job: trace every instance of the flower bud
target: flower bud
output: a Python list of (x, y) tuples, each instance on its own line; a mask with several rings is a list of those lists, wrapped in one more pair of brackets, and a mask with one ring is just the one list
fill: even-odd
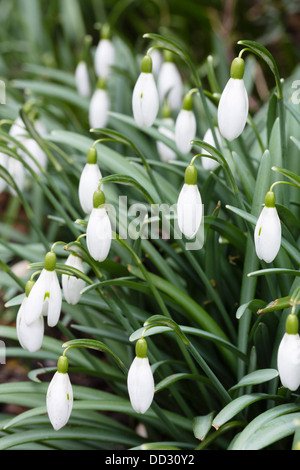
[(278, 349), (277, 360), (278, 371), (282, 385), (292, 391), (296, 391), (300, 384), (300, 338), (298, 332), (298, 320), (295, 314), (291, 314), (287, 316), (286, 327), (286, 331), (281, 341)]
[(265, 199), (265, 205), (257, 221), (254, 233), (254, 237), (256, 253), (259, 258), (267, 263), (271, 263), (277, 255), (281, 245), (281, 224), (275, 205), (275, 194), (272, 192), (268, 192)]
[(33, 280), (26, 283), (25, 296), (19, 308), (16, 320), (16, 330), (19, 342), (23, 349), (27, 350), (30, 352), (36, 352), (41, 348), (44, 336), (44, 320), (42, 315), (34, 322), (29, 326), (25, 323), (25, 318), (28, 300), (28, 297), (34, 284)]
[(172, 55), (169, 51), (165, 51), (163, 64), (161, 66), (158, 77), (158, 88), (160, 100), (161, 104), (167, 99), (172, 110), (177, 112), (180, 108), (182, 103), (183, 89), (183, 85), (181, 76), (176, 65), (173, 61)]
[(189, 165), (186, 170), (185, 175), (185, 182), (181, 190), (177, 203), (177, 210), (178, 224), (180, 231), (184, 234), (186, 238), (190, 239), (194, 238), (197, 233), (201, 223), (202, 217), (202, 202), (200, 193), (197, 184), (197, 171), (195, 165)]
[(134, 119), (139, 126), (151, 127), (157, 116), (159, 108), (159, 99), (155, 81), (152, 71), (152, 60), (150, 55), (146, 55), (143, 59), (141, 68), (141, 72), (134, 87), (132, 98), (132, 107)]
[(145, 413), (151, 405), (154, 395), (155, 388), (154, 385), (154, 381), (152, 372), (147, 355), (147, 344), (144, 339), (140, 339), (137, 343), (136, 348), (136, 356), (131, 365), (128, 374), (127, 381), (128, 391), (132, 407), (138, 413)]
[(96, 49), (94, 60), (95, 71), (98, 78), (108, 78), (111, 72), (111, 68), (115, 62), (115, 48), (111, 39), (110, 38), (110, 33), (108, 25), (104, 25), (102, 29), (101, 36), (100, 40)]
[(244, 69), (244, 61), (240, 58), (236, 58), (233, 62), (231, 68), (231, 77), (225, 87), (221, 96), (218, 108), (218, 122), (221, 135), (228, 140), (231, 141), (237, 138), (242, 132), (246, 124), (249, 108), (249, 104), (247, 92), (243, 81)]
[[(216, 169), (219, 165), (219, 162), (209, 157), (203, 156), (201, 158), (202, 165), (204, 169), (212, 171)], [(214, 147), (216, 147), (216, 145), (212, 132), (213, 131), (209, 128), (206, 132), (203, 138), (203, 141), (208, 144)], [(222, 142), (220, 133), (217, 127), (214, 128), (218, 143), (219, 143), (220, 146)], [(209, 153), (206, 149), (202, 149), (201, 152), (204, 155), (209, 155)]]
[(50, 421), (55, 430), (59, 430), (66, 425), (70, 417), (73, 405), (73, 392), (71, 383), (67, 372), (68, 370), (68, 362), (66, 356), (61, 356), (58, 361), (58, 368), (51, 381), (48, 387), (46, 401), (47, 410)]
[(89, 149), (87, 157), (87, 162), (84, 167), (80, 178), (78, 190), (79, 199), (82, 209), (86, 214), (90, 214), (93, 208), (93, 197), (94, 193), (99, 186), (99, 182), (102, 178), (101, 172), (97, 164), (97, 150), (93, 147)]
[(75, 81), (77, 90), (79, 94), (83, 97), (87, 98), (91, 95), (91, 90), (90, 79), (87, 64), (84, 60), (80, 60), (77, 65), (76, 67), (75, 74)]
[[(72, 275), (64, 274), (62, 276), (62, 286), (64, 295), (66, 300), (68, 304), (75, 305), (79, 302), (82, 290), (85, 286), (85, 281)], [(83, 264), (82, 260), (78, 255), (70, 254), (67, 259), (65, 264), (78, 270), (83, 272)]]
[(105, 197), (103, 191), (99, 190), (94, 192), (93, 203), (93, 208), (88, 223), (86, 235), (87, 246), (90, 254), (95, 260), (100, 262), (104, 261), (107, 257), (110, 249), (112, 237), (112, 232), (110, 220), (106, 210), (104, 206), (105, 202)]
[(90, 102), (89, 111), (89, 124), (91, 128), (103, 128), (107, 125), (108, 119), (108, 113), (110, 109), (110, 99), (106, 87), (104, 79), (99, 79), (98, 82), (97, 87), (93, 94)]
[(177, 117), (175, 127), (175, 139), (176, 145), (179, 151), (185, 154), (189, 153), (192, 147), (191, 142), (195, 138), (196, 134), (197, 126), (196, 119), (193, 110), (193, 100), (191, 95), (187, 94), (184, 99), (182, 108)]

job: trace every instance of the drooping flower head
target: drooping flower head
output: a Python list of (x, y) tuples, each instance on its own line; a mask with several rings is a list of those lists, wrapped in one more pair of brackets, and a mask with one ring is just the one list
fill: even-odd
[(145, 339), (139, 339), (136, 344), (136, 355), (129, 369), (127, 380), (127, 386), (131, 404), (134, 410), (138, 413), (144, 414), (148, 409), (150, 407), (153, 400), (155, 388), (154, 385), (154, 380), (147, 354), (147, 344)]
[(160, 101), (162, 104), (167, 98), (172, 111), (177, 111), (181, 108), (183, 95), (183, 85), (181, 76), (177, 67), (174, 61), (172, 52), (166, 50), (164, 53), (164, 60), (162, 65), (161, 65), (158, 77), (158, 89)]
[(90, 102), (89, 111), (89, 124), (91, 128), (102, 128), (106, 126), (108, 121), (108, 113), (110, 109), (110, 99), (109, 94), (106, 87), (106, 80), (101, 78), (102, 79), (98, 79), (97, 87), (93, 94)]
[(26, 324), (29, 326), (38, 320), (41, 315), (47, 316), (47, 322), (49, 327), (54, 327), (58, 322), (61, 313), (62, 295), (60, 286), (55, 268), (56, 266), (56, 256), (54, 252), (51, 251), (46, 254), (45, 258), (44, 267), (38, 279), (35, 283), (30, 292), (26, 304), (26, 309), (24, 313)]
[(89, 253), (96, 261), (102, 262), (107, 258), (110, 249), (112, 237), (112, 230), (110, 220), (105, 207), (105, 196), (103, 191), (99, 189), (95, 191), (93, 199), (93, 208), (88, 221), (86, 236), (86, 240)]
[(254, 237), (256, 253), (259, 258), (267, 263), (271, 263), (277, 255), (281, 244), (281, 225), (275, 204), (275, 195), (273, 191), (269, 191), (266, 195), (265, 200), (265, 204), (257, 221), (254, 233)]
[[(82, 279), (73, 275), (63, 274), (62, 277), (62, 286), (64, 295), (66, 300), (68, 304), (75, 305), (79, 302), (82, 290), (85, 286), (85, 281)], [(68, 257), (66, 261), (66, 266), (73, 267), (79, 271), (84, 272), (83, 266), (83, 262), (81, 257), (75, 254), (71, 253)]]
[(218, 111), (218, 123), (220, 132), (223, 137), (230, 141), (234, 140), (243, 132), (247, 119), (249, 107), (249, 101), (243, 78), (244, 74), (244, 60), (239, 57), (233, 60), (231, 67), (231, 76), (224, 89), (219, 102)]
[(54, 429), (57, 431), (66, 425), (71, 415), (73, 404), (73, 392), (68, 373), (68, 360), (66, 356), (61, 356), (58, 361), (57, 365), (57, 369), (48, 387), (46, 400), (47, 412), (51, 423)]
[[(175, 135), (173, 130), (174, 126), (174, 121), (172, 117), (170, 108), (167, 102), (166, 102), (162, 110), (162, 124), (158, 127), (158, 131), (163, 135), (173, 141), (175, 140)], [(176, 159), (177, 155), (175, 151), (163, 142), (157, 140), (157, 148), (160, 158), (163, 162), (167, 162)]]
[(115, 48), (113, 43), (111, 39), (111, 33), (109, 25), (105, 24), (101, 29), (100, 40), (96, 49), (94, 60), (94, 65), (96, 74), (98, 78), (102, 78), (107, 79), (111, 73), (111, 69), (115, 62)]
[(86, 35), (84, 40), (83, 49), (80, 55), (75, 71), (75, 79), (76, 87), (78, 92), (81, 96), (86, 98), (90, 96), (91, 92), (91, 87), (89, 71), (88, 66), (88, 56), (92, 38), (90, 35)]
[(177, 203), (177, 210), (178, 224), (180, 231), (184, 234), (186, 238), (190, 239), (194, 238), (197, 233), (201, 223), (203, 210), (202, 209), (202, 202), (200, 193), (197, 184), (197, 168), (192, 164), (187, 167), (185, 174), (185, 182), (181, 190)]
[(78, 191), (79, 199), (82, 209), (86, 214), (90, 214), (93, 208), (93, 199), (94, 193), (97, 189), (102, 176), (101, 172), (97, 163), (97, 151), (94, 146), (89, 149), (87, 156), (87, 160), (80, 177)]
[(300, 338), (298, 332), (298, 317), (293, 313), (288, 315), (286, 322), (286, 331), (279, 345), (277, 357), (277, 365), (280, 378), (282, 385), (294, 392), (300, 385)]
[(196, 119), (193, 110), (193, 97), (191, 93), (187, 93), (184, 98), (182, 108), (179, 113), (176, 120), (175, 129), (175, 140), (178, 150), (184, 154), (189, 153), (192, 147), (191, 141), (195, 138), (197, 126)]
[(154, 76), (152, 72), (152, 61), (151, 57), (148, 53), (142, 60), (141, 71), (134, 88), (132, 98), (132, 107), (134, 119), (139, 126), (151, 127), (157, 116), (159, 108), (159, 98)]

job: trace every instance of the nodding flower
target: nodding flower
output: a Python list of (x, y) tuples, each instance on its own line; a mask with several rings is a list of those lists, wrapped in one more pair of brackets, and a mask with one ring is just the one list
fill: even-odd
[(105, 207), (105, 196), (102, 190), (96, 190), (93, 199), (93, 209), (90, 215), (87, 227), (86, 239), (88, 250), (91, 256), (97, 261), (101, 262), (105, 260), (109, 254), (112, 237), (112, 230), (110, 220)]
[(256, 253), (259, 259), (264, 261), (267, 263), (271, 263), (277, 255), (281, 245), (281, 225), (275, 204), (275, 194), (270, 190), (266, 195), (265, 200), (265, 204), (257, 221), (254, 233), (254, 237)]
[(46, 399), (46, 404), (48, 416), (53, 428), (57, 431), (66, 425), (71, 415), (73, 404), (73, 392), (72, 387), (68, 373), (68, 360), (66, 356), (61, 356), (58, 361), (57, 365), (57, 369), (48, 387)]
[(111, 69), (115, 62), (115, 48), (113, 43), (111, 39), (110, 29), (109, 25), (103, 25), (100, 36), (100, 39), (95, 52), (94, 61), (94, 65), (96, 74), (98, 78), (102, 78), (107, 79), (111, 73)]
[(158, 89), (160, 101), (162, 103), (167, 99), (169, 103), (170, 107), (172, 111), (177, 111), (181, 108), (183, 95), (183, 84), (181, 76), (177, 67), (173, 60), (173, 54), (169, 51), (164, 51), (164, 60), (160, 68), (158, 76)]
[(132, 98), (132, 107), (134, 119), (139, 126), (151, 127), (157, 116), (159, 108), (159, 98), (154, 76), (152, 72), (152, 61), (151, 57), (148, 53), (142, 60), (141, 71), (134, 88)]
[(184, 98), (182, 108), (179, 113), (176, 120), (175, 129), (175, 139), (176, 145), (179, 151), (185, 154), (189, 153), (192, 147), (191, 141), (195, 138), (197, 127), (196, 119), (193, 110), (193, 98), (191, 93), (187, 93)]
[[(62, 287), (65, 299), (68, 304), (75, 305), (79, 302), (81, 296), (81, 292), (83, 288), (84, 288), (86, 284), (84, 280), (80, 278), (73, 275), (63, 274), (62, 277)], [(75, 268), (79, 271), (84, 272), (83, 266), (83, 262), (81, 257), (75, 254), (71, 253), (68, 257), (65, 264), (68, 266)]]
[(97, 151), (95, 147), (91, 147), (87, 154), (87, 160), (80, 177), (78, 190), (78, 194), (80, 203), (82, 210), (87, 214), (91, 214), (93, 207), (93, 196), (99, 185), (99, 181), (102, 179), (102, 174), (99, 167), (97, 163)]
[(244, 74), (244, 60), (239, 57), (233, 60), (231, 67), (231, 77), (228, 81), (223, 91), (219, 102), (218, 111), (218, 124), (221, 135), (229, 141), (233, 140), (240, 136), (243, 131), (246, 124), (249, 108), (249, 101), (243, 78)]
[(103, 79), (98, 79), (97, 86), (91, 98), (89, 108), (89, 124), (91, 128), (103, 128), (107, 125), (108, 119), (108, 113), (110, 109), (110, 99), (109, 94), (106, 87), (106, 81)]
[(181, 190), (177, 203), (177, 210), (178, 224), (180, 231), (184, 234), (186, 238), (190, 239), (194, 238), (197, 233), (201, 223), (203, 213), (201, 196), (197, 184), (197, 168), (192, 164), (187, 167), (185, 174), (185, 182)]
[(298, 317), (293, 313), (288, 315), (286, 322), (286, 330), (283, 336), (278, 349), (277, 360), (278, 371), (282, 385), (292, 391), (297, 390), (300, 385), (300, 338), (298, 332)]
[(150, 407), (153, 400), (155, 390), (153, 374), (149, 362), (147, 354), (147, 344), (145, 339), (139, 339), (136, 344), (136, 356), (133, 361), (128, 372), (127, 383), (129, 397), (132, 407), (137, 413), (144, 414), (148, 409)]

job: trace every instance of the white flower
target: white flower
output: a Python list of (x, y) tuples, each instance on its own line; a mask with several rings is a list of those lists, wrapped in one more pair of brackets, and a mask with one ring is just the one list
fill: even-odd
[(19, 342), (22, 347), (30, 352), (36, 352), (41, 348), (43, 340), (44, 334), (44, 320), (42, 315), (34, 322), (29, 326), (26, 323), (25, 319), (26, 311), (28, 307), (28, 298), (27, 293), (22, 302), (18, 311), (16, 322), (16, 330)]
[(155, 120), (159, 109), (159, 97), (154, 77), (152, 73), (152, 58), (148, 55), (144, 57), (142, 64), (142, 71), (138, 78), (133, 91), (132, 100), (132, 107), (134, 119), (139, 126), (151, 127)]
[(218, 123), (220, 132), (223, 137), (230, 141), (236, 139), (242, 132), (246, 124), (249, 108), (248, 96), (243, 79), (244, 67), (244, 63), (243, 59), (235, 59), (232, 64), (231, 71), (231, 77), (228, 81), (224, 89), (219, 102), (218, 111)]
[(84, 60), (80, 60), (77, 65), (76, 67), (75, 74), (75, 81), (77, 90), (79, 94), (83, 97), (89, 97), (91, 93), (91, 89), (90, 80), (87, 64)]
[(300, 383), (300, 339), (299, 334), (291, 334), (285, 333), (280, 343), (278, 351), (277, 360), (277, 364), (281, 382), (283, 386), (291, 390), (291, 391), (295, 391), (299, 387)]
[[(73, 392), (68, 373), (65, 371), (64, 366), (60, 366), (60, 359), (58, 362), (58, 370), (54, 375), (48, 387), (46, 400), (47, 412), (51, 423), (54, 429), (57, 431), (66, 425), (72, 412), (73, 402)], [(61, 356), (66, 360), (68, 358)]]
[(94, 206), (89, 218), (86, 234), (86, 240), (89, 253), (95, 260), (100, 262), (104, 261), (107, 257), (110, 249), (112, 237), (112, 232), (110, 220), (104, 205), (105, 199), (103, 192), (100, 190), (95, 192), (94, 199)]
[[(128, 372), (127, 383), (128, 391), (132, 407), (138, 413), (144, 414), (150, 406), (153, 400), (155, 388), (153, 376), (147, 355), (147, 346), (145, 346), (145, 340), (140, 339), (137, 344), (136, 353), (137, 354), (132, 363)], [(139, 353), (139, 345), (140, 341), (144, 343), (141, 347), (146, 347), (145, 352)]]
[(197, 184), (197, 171), (195, 165), (189, 165), (186, 170), (185, 175), (185, 182), (181, 190), (177, 203), (177, 211), (178, 225), (180, 230), (188, 239), (192, 239), (197, 233), (201, 223), (203, 210), (202, 209), (202, 202), (200, 193)]
[(101, 38), (96, 49), (94, 60), (95, 71), (98, 78), (108, 78), (111, 72), (111, 68), (114, 64), (115, 60), (115, 50), (114, 46), (112, 42), (109, 38)]
[(195, 116), (192, 110), (181, 109), (177, 117), (175, 127), (175, 139), (176, 145), (179, 151), (186, 154), (191, 150), (192, 146), (190, 142), (195, 138), (197, 126)]
[[(203, 168), (207, 170), (213, 171), (215, 169), (219, 166), (219, 162), (213, 159), (208, 157), (202, 156), (201, 159)], [(216, 148), (216, 144), (213, 137), (212, 130), (209, 128), (206, 132), (203, 139), (204, 142)], [(221, 136), (217, 127), (214, 128), (217, 140), (221, 146), (222, 141), (221, 140)], [(201, 153), (206, 155), (210, 155), (208, 151), (204, 149), (202, 149)]]
[[(76, 305), (79, 302), (82, 289), (84, 288), (86, 284), (85, 281), (72, 275), (62, 274), (62, 286), (65, 298), (68, 304)], [(65, 264), (78, 270), (84, 272), (82, 259), (80, 257), (73, 254), (70, 254), (67, 259)]]
[(90, 128), (102, 128), (106, 126), (108, 119), (108, 112), (110, 109), (110, 100), (109, 95), (106, 89), (101, 87), (101, 83), (98, 88), (94, 92), (91, 99), (89, 109), (89, 122)]
[(158, 90), (161, 104), (167, 98), (170, 106), (172, 110), (176, 111), (180, 109), (182, 103), (183, 89), (183, 85), (182, 81), (181, 76), (174, 62), (169, 61), (165, 61), (161, 66), (160, 71), (158, 77)]
[(83, 170), (80, 178), (78, 191), (80, 203), (83, 210), (86, 214), (90, 214), (93, 208), (93, 197), (94, 193), (98, 187), (101, 179), (102, 175), (97, 163), (86, 163)]
[[(271, 193), (267, 193), (265, 204), (257, 221), (254, 233), (254, 237), (256, 253), (259, 258), (267, 263), (271, 263), (277, 255), (281, 244), (281, 224), (275, 205), (275, 197), (273, 192)], [(272, 201), (268, 197), (272, 198)]]
[[(163, 142), (157, 141), (157, 147), (158, 153), (160, 157), (163, 162), (167, 162), (176, 159), (176, 152)], [(170, 117), (168, 118), (164, 118), (162, 123), (163, 124), (158, 127), (158, 131), (163, 135), (170, 139), (170, 140), (174, 141), (175, 137), (174, 131), (170, 128), (174, 127), (174, 120)]]
[(23, 145), (34, 158), (37, 162), (37, 163), (29, 156), (27, 152), (23, 151), (22, 148), (18, 149), (18, 153), (25, 162), (31, 167), (33, 171), (39, 175), (41, 174), (41, 170), (39, 166), (43, 169), (46, 169), (48, 161), (45, 153), (39, 145), (34, 139), (30, 138), (25, 138), (23, 137), (21, 141)]
[(57, 323), (59, 319), (61, 311), (62, 297), (61, 289), (59, 283), (55, 269), (56, 258), (55, 254), (51, 252), (46, 255), (45, 260), (45, 265), (38, 279), (35, 283), (31, 290), (26, 304), (25, 317), (25, 321), (28, 326), (32, 325), (42, 315), (47, 315), (47, 322), (49, 327), (54, 327)]

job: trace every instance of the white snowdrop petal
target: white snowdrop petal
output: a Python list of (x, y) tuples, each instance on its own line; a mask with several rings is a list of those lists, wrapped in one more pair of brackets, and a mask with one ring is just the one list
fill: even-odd
[[(65, 298), (68, 303), (72, 305), (76, 305), (80, 299), (82, 289), (85, 287), (86, 283), (81, 279), (71, 275), (62, 274), (62, 286)], [(82, 260), (80, 257), (70, 254), (67, 259), (65, 264), (68, 266), (73, 267), (83, 272), (83, 265)]]
[[(28, 138), (23, 138), (22, 143), (24, 146), (32, 156), (32, 158), (26, 152), (21, 149), (18, 150), (19, 155), (23, 158), (26, 163), (39, 175), (42, 173), (38, 165), (45, 170), (47, 167), (47, 157), (45, 153), (39, 145), (34, 139)], [(32, 159), (34, 158), (36, 162)]]
[(26, 296), (22, 302), (17, 315), (16, 324), (16, 330), (19, 342), (22, 347), (30, 352), (36, 352), (41, 348), (43, 340), (44, 334), (44, 321), (42, 315), (34, 322), (29, 326), (28, 326), (25, 321), (26, 307), (28, 300)]
[(162, 55), (158, 49), (152, 49), (149, 54), (150, 54), (152, 61), (152, 71), (154, 76), (157, 77), (158, 77), (160, 69), (162, 65), (163, 61)]
[(94, 63), (96, 74), (98, 78), (107, 78), (111, 72), (111, 68), (114, 64), (115, 60), (115, 49), (113, 44), (110, 39), (103, 38), (99, 42), (95, 52)]
[(195, 138), (197, 126), (195, 116), (193, 112), (188, 110), (182, 109), (179, 113), (176, 120), (175, 129), (175, 140), (178, 150), (185, 154), (191, 151), (192, 145), (189, 143)]
[[(202, 165), (206, 170), (210, 170), (212, 171), (218, 167), (219, 163), (211, 158), (207, 157), (203, 156), (205, 157), (201, 157)], [(203, 141), (212, 146), (216, 148), (216, 144), (213, 137), (212, 130), (209, 128), (206, 132), (203, 138)], [(217, 127), (214, 128), (217, 140), (220, 146), (221, 146), (222, 142), (220, 133)], [(209, 155), (208, 151), (202, 148), (201, 152), (202, 154)]]
[(262, 210), (257, 222), (255, 229), (254, 236), (255, 245), (256, 253), (259, 259), (263, 260), (267, 263), (271, 263), (275, 258), (280, 248), (281, 242), (281, 225), (279, 217), (277, 211), (275, 207), (267, 207), (265, 206)]
[(91, 93), (91, 90), (89, 74), (87, 65), (85, 61), (81, 60), (77, 65), (75, 72), (75, 79), (77, 90), (80, 95), (84, 97), (89, 97)]
[(86, 239), (88, 250), (91, 256), (96, 260), (100, 262), (104, 261), (107, 257), (110, 249), (112, 237), (112, 233), (110, 220), (108, 214), (104, 208), (94, 208), (91, 212), (87, 228)]
[(155, 82), (154, 77), (152, 73), (146, 73), (142, 72), (139, 76), (136, 83), (133, 91), (132, 100), (132, 105), (133, 115), (135, 120), (139, 126), (151, 127), (155, 120), (159, 109), (159, 100), (158, 93)]
[[(163, 142), (157, 141), (157, 148), (160, 159), (164, 162), (172, 161), (172, 160), (176, 159), (177, 155), (176, 152)], [(174, 131), (169, 128), (164, 126), (165, 125), (162, 125), (158, 127), (158, 131), (163, 135), (173, 141), (175, 140), (175, 136)], [(174, 122), (172, 118), (165, 118), (162, 123), (167, 125), (166, 126), (172, 127), (174, 126)]]
[(106, 126), (108, 119), (108, 112), (110, 108), (110, 99), (108, 93), (106, 89), (96, 89), (91, 99), (89, 109), (89, 124), (91, 128), (102, 128)]
[(61, 313), (62, 297), (61, 289), (56, 272), (51, 270), (51, 278), (49, 286), (49, 293), (47, 321), (49, 327), (55, 327), (58, 322)]
[(184, 234), (186, 238), (190, 239), (195, 236), (200, 226), (202, 217), (202, 202), (200, 193), (198, 189), (197, 185), (192, 185), (184, 184), (180, 193), (177, 204), (177, 210), (178, 224), (180, 231)]
[(83, 210), (87, 215), (92, 211), (93, 207), (93, 195), (97, 188), (98, 188), (99, 182), (102, 177), (101, 172), (97, 164), (91, 164), (87, 163), (84, 167), (80, 178), (78, 191), (80, 203)]
[(158, 90), (161, 104), (162, 104), (167, 96), (168, 99), (168, 104), (172, 110), (179, 110), (182, 104), (183, 89), (183, 85), (181, 77), (176, 65), (172, 62), (164, 62), (161, 66), (160, 71), (158, 77)]
[(37, 320), (43, 312), (43, 306), (45, 298), (46, 293), (49, 292), (49, 271), (43, 269), (39, 277), (33, 286), (30, 292), (26, 306), (25, 319), (26, 324), (29, 326)]
[(64, 373), (56, 372), (53, 377), (48, 387), (46, 401), (47, 410), (50, 421), (52, 425), (55, 430), (59, 430), (66, 425), (70, 417), (73, 405), (73, 392), (71, 383), (68, 374)]
[(286, 387), (292, 391), (294, 391), (299, 387), (300, 383), (300, 338), (298, 333), (294, 335), (285, 333), (282, 339), (278, 349), (277, 362), (278, 370), (281, 382), (284, 387)]
[(236, 79), (230, 78), (225, 87), (221, 96), (218, 108), (218, 123), (220, 132), (222, 136), (231, 141), (238, 137), (244, 129), (247, 119), (249, 107), (248, 96), (243, 79)]
[(148, 409), (153, 401), (154, 393), (154, 381), (153, 376), (149, 362), (148, 358), (141, 358), (135, 357), (130, 367), (128, 374), (127, 381), (128, 391), (132, 407), (138, 413), (145, 413)]

